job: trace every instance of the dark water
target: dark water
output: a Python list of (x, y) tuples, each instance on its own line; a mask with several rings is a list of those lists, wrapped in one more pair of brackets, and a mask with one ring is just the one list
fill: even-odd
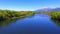
[(60, 26), (58, 26), (58, 25), (53, 22), (55, 21), (52, 21), (48, 15), (44, 14), (37, 14), (31, 17), (29, 17), (22, 19), (16, 20), (15, 22), (13, 21), (9, 22), (11, 21), (7, 21), (3, 23), (0, 23), (0, 34), (60, 34)]

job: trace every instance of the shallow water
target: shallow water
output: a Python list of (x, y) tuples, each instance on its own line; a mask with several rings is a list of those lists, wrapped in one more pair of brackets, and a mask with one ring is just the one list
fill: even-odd
[(2, 24), (1, 26), (2, 22), (1, 24), (0, 22), (0, 34), (60, 34), (60, 26), (58, 26), (58, 25), (54, 23), (54, 20), (53, 22), (47, 14), (35, 14), (34, 16), (25, 18), (23, 19), (16, 20), (15, 22), (11, 21), (10, 23), (8, 20), (8, 23), (3, 23), (3, 26)]

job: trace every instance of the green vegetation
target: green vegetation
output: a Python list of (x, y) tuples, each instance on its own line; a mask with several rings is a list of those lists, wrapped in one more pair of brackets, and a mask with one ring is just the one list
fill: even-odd
[(60, 12), (51, 12), (50, 15), (51, 19), (58, 20), (60, 20)]
[(51, 12), (50, 14), (50, 18), (59, 26), (60, 26), (60, 12)]
[(56, 12), (58, 11), (54, 12), (40, 12), (40, 14), (48, 14), (50, 17), (52, 21), (53, 21), (60, 26), (60, 12)]
[(35, 12), (31, 11), (18, 11), (6, 10), (0, 10), (0, 21), (1, 21), (9, 19), (13, 19), (20, 18), (24, 18), (28, 16), (31, 16), (35, 14)]
[(41, 12), (41, 14), (48, 14), (49, 15), (51, 19), (58, 20), (60, 20), (60, 12)]
[[(52, 20), (58, 21), (57, 20), (60, 21), (60, 12), (40, 12), (28, 11), (19, 11), (7, 10), (0, 10), (0, 23), (1, 21), (10, 20), (21, 19), (27, 17), (33, 16), (35, 14), (48, 14)], [(58, 23), (59, 23), (60, 22), (58, 22)]]
[(59, 27), (60, 25), (60, 12), (43, 12), (40, 14), (48, 14), (50, 17), (53, 22), (54, 20), (54, 24), (55, 22)]

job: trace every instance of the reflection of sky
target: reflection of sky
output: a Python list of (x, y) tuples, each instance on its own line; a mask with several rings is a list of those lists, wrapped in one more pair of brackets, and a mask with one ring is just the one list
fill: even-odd
[[(35, 32), (33, 33), (38, 33), (42, 34), (40, 33), (45, 34), (56, 34), (60, 33), (59, 29), (58, 28), (49, 18), (50, 17), (48, 17), (44, 19), (42, 18), (44, 17), (40, 18), (42, 16), (40, 15), (36, 15), (30, 18), (26, 18), (22, 20), (17, 20), (15, 24), (11, 24), (10, 26), (6, 27), (3, 28), (3, 30), (1, 29), (0, 33), (7, 33), (5, 34), (9, 33), (7, 34), (15, 33), (13, 34), (22, 33), (28, 33)], [(48, 19), (49, 19), (49, 20), (48, 21)]]

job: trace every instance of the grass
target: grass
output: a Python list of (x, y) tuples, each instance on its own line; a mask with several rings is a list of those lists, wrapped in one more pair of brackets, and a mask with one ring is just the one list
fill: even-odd
[(60, 20), (60, 12), (51, 12), (50, 16), (52, 20), (53, 19), (56, 20)]
[(40, 12), (28, 11), (19, 11), (7, 10), (0, 10), (0, 21), (11, 19), (16, 19), (20, 18), (18, 19), (24, 18), (29, 16), (33, 16), (35, 14), (48, 14), (49, 15), (51, 19), (60, 21), (60, 12), (55, 11), (57, 12)]
[(53, 22), (54, 20), (54, 24), (55, 22), (59, 27), (60, 25), (60, 12), (56, 12), (58, 11), (54, 12), (42, 12), (42, 14), (48, 14), (50, 17)]
[(27, 17), (33, 16), (35, 14), (48, 14), (53, 21), (57, 23), (56, 24), (60, 25), (60, 12), (40, 12), (28, 11), (17, 11), (5, 10), (0, 10), (0, 26), (7, 24), (6, 25), (6, 26), (11, 23), (8, 22), (12, 22), (10, 21), (14, 20), (14, 22), (18, 19), (23, 19)]
[(0, 10), (0, 21), (2, 21), (7, 19), (11, 19), (20, 18), (24, 18), (28, 16), (31, 16), (35, 14), (35, 12), (31, 11), (18, 11), (6, 10)]
[(55, 11), (57, 12), (41, 12), (41, 14), (47, 14), (51, 17), (49, 18), (56, 20), (60, 20), (60, 12), (59, 12)]

